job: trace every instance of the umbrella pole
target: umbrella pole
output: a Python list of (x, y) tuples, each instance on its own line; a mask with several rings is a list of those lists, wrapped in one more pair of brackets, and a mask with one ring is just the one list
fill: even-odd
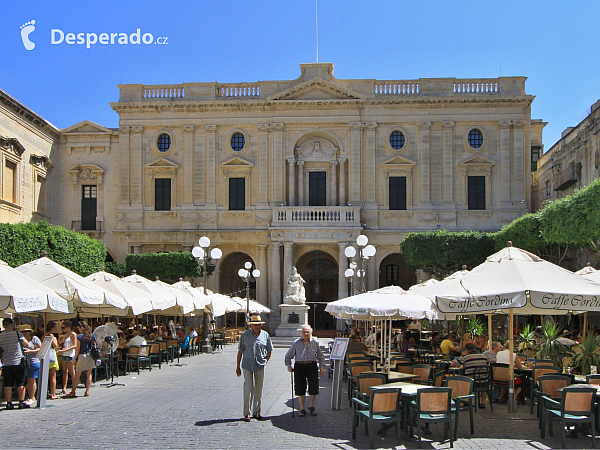
[(492, 346), (492, 314), (488, 314), (488, 349), (491, 350)]
[(389, 366), (391, 358), (392, 342), (392, 320), (390, 316), (389, 334), (388, 347), (388, 358), (387, 362)]
[(584, 314), (583, 335), (583, 338), (585, 338), (587, 334), (587, 318), (588, 314), (586, 311)]
[(508, 413), (517, 413), (517, 403), (514, 394), (514, 339), (513, 341), (514, 333), (514, 321), (513, 308), (509, 308), (509, 313), (509, 378), (508, 403)]

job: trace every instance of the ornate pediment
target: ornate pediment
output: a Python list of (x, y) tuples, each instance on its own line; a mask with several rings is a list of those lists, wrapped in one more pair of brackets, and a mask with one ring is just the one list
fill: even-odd
[(95, 164), (87, 163), (89, 164), (82, 164), (74, 166), (68, 171), (71, 175), (71, 180), (74, 189), (78, 189), (78, 183), (95, 183), (99, 189), (102, 189), (103, 179), (106, 171), (101, 167)]
[(467, 172), (477, 171), (490, 173), (492, 167), (496, 165), (496, 162), (481, 155), (477, 155), (466, 159), (458, 163), (458, 167), (463, 171)]
[(340, 150), (329, 139), (321, 137), (316, 137), (306, 140), (295, 149), (299, 160), (310, 161), (335, 160)]
[(225, 175), (232, 173), (248, 173), (254, 168), (254, 164), (240, 157), (236, 156), (220, 164), (221, 169)]
[(296, 85), (291, 88), (275, 94), (266, 99), (269, 101), (304, 100), (316, 100), (320, 101), (337, 100), (364, 100), (366, 96), (328, 81), (318, 78), (314, 78), (305, 82)]
[(157, 173), (164, 173), (173, 174), (177, 172), (180, 167), (177, 163), (161, 157), (150, 163), (146, 164), (145, 169), (152, 174)]
[(402, 156), (396, 156), (389, 159), (380, 164), (382, 168), (411, 168), (415, 166), (416, 162)]
[(25, 149), (22, 145), (17, 138), (9, 138), (0, 136), (0, 148), (11, 152), (20, 158), (25, 151)]
[(70, 135), (87, 134), (85, 135), (94, 134), (110, 134), (113, 132), (111, 130), (88, 120), (85, 120), (61, 131), (64, 134)]

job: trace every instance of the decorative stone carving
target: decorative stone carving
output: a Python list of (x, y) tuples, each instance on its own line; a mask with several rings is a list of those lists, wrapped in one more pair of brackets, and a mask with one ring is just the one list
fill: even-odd
[(285, 304), (297, 305), (301, 305), (305, 304), (306, 299), (304, 285), (305, 281), (297, 271), (296, 267), (293, 265), (288, 281), (288, 285), (284, 299)]

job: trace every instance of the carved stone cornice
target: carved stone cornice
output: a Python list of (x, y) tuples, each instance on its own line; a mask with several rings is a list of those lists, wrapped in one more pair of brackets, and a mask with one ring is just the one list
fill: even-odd
[(194, 125), (186, 124), (188, 125), (183, 125), (183, 127), (184, 133), (188, 134), (189, 133), (193, 133), (195, 129), (195, 125)]
[(44, 155), (31, 154), (30, 159), (30, 164), (45, 171), (49, 170), (53, 167), (52, 162), (48, 156)]
[(431, 122), (420, 122), (418, 125), (421, 130), (428, 130), (431, 128), (432, 124)]
[(270, 128), (270, 125), (265, 123), (260, 123), (262, 124), (257, 124), (257, 128), (259, 132), (269, 132)]
[(22, 145), (17, 138), (9, 138), (0, 136), (0, 148), (7, 151), (11, 152), (18, 157), (21, 158), (26, 149)]
[(271, 126), (271, 128), (275, 131), (280, 131), (280, 132), (285, 130), (285, 124), (283, 123), (273, 123)]
[(208, 133), (216, 133), (217, 129), (218, 128), (216, 124), (208, 124), (204, 126), (205, 131)]
[(134, 134), (142, 134), (144, 127), (142, 126), (132, 126), (131, 129), (131, 133)]

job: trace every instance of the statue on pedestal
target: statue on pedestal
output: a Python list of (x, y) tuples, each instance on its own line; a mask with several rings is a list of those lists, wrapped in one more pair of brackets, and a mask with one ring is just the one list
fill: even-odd
[(305, 281), (297, 271), (296, 267), (293, 266), (288, 280), (288, 284), (285, 297), (284, 298), (284, 303), (294, 305), (301, 305), (305, 304), (306, 299), (305, 294), (305, 290), (304, 285)]

